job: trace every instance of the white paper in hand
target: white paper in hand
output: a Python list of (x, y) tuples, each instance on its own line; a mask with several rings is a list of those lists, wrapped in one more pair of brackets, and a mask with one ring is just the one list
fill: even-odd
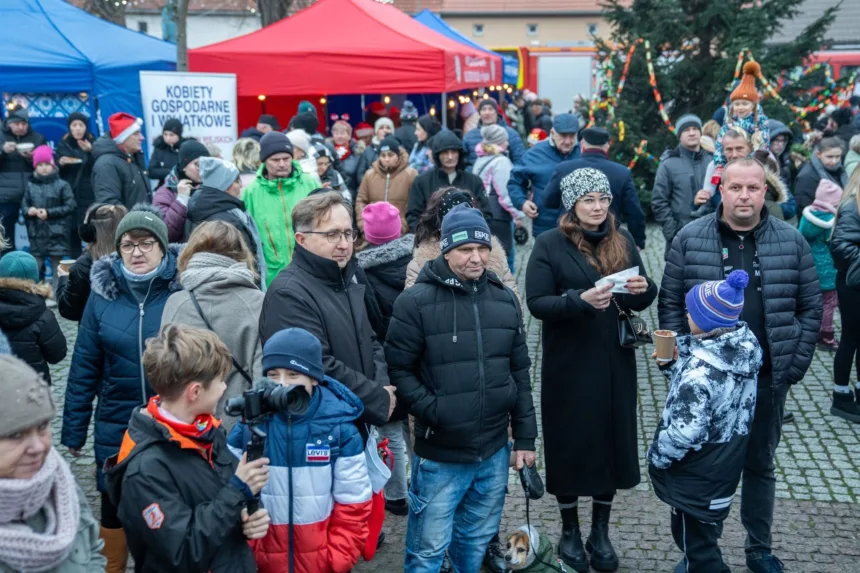
[(601, 287), (607, 284), (612, 284), (613, 286), (611, 290), (612, 293), (625, 294), (631, 294), (626, 285), (628, 279), (639, 275), (639, 268), (637, 265), (614, 274), (599, 279), (595, 284), (597, 287)]

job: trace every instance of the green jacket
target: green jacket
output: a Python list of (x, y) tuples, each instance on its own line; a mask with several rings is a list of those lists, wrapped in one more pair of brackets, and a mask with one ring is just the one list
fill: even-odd
[(293, 169), (290, 176), (284, 179), (268, 180), (265, 174), (265, 165), (261, 165), (257, 172), (256, 177), (244, 190), (243, 198), (247, 211), (255, 221), (261, 239), (267, 270), (266, 277), (268, 286), (283, 268), (289, 264), (294, 246), (294, 233), (291, 223), (291, 213), (296, 204), (310, 194), (317, 186), (313, 179), (303, 172), (299, 162), (293, 161)]
[(835, 214), (823, 211), (814, 210), (808, 205), (803, 211), (799, 227), (799, 231), (806, 239), (809, 244), (822, 292), (836, 290), (835, 278), (837, 273), (830, 250), (830, 239), (835, 221)]
[(530, 553), (526, 562), (528, 564), (523, 568), (519, 570), (523, 573), (551, 573), (564, 572), (568, 571), (561, 560), (555, 558), (552, 544), (548, 537), (539, 533), (536, 528), (532, 527), (522, 526), (519, 530), (530, 534), (530, 543), (537, 546), (536, 557)]
[[(55, 568), (48, 573), (104, 573), (107, 562), (101, 553), (104, 543), (100, 537), (99, 523), (92, 514), (87, 497), (78, 486), (77, 491), (80, 510), (80, 520), (77, 534), (73, 542), (72, 549), (65, 561)], [(26, 525), (35, 531), (44, 531), (47, 519), (42, 511), (26, 521)], [(0, 573), (19, 573), (1, 561), (0, 561)]]

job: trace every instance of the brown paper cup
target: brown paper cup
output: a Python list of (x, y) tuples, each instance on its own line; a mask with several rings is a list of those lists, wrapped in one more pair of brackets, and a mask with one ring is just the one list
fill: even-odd
[(674, 349), (675, 349), (677, 333), (670, 330), (657, 330), (653, 332), (656, 355), (656, 359), (662, 362), (669, 362), (674, 360)]
[(70, 269), (70, 267), (75, 261), (75, 259), (62, 259), (59, 263), (58, 267), (63, 271), (63, 272), (68, 273)]

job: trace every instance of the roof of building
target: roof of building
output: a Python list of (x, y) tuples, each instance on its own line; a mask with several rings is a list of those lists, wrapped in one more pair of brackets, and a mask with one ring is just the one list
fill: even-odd
[(394, 4), (402, 10), (410, 14), (416, 13), (426, 9), (445, 15), (468, 14), (493, 15), (536, 14), (587, 13), (591, 14), (601, 12), (600, 0), (394, 0)]
[(860, 45), (860, 37), (857, 33), (857, 29), (860, 24), (860, 1), (854, 0), (843, 1), (839, 0), (806, 0), (801, 7), (801, 12), (795, 19), (786, 21), (779, 33), (775, 34), (772, 40), (775, 43), (787, 42), (797, 37), (805, 28), (816, 20), (827, 9), (842, 2), (839, 10), (828, 30), (826, 37), (834, 46), (847, 45)]
[[(212, 12), (225, 13), (252, 13), (256, 11), (256, 0), (189, 0), (189, 12), (196, 13)], [(126, 0), (126, 10), (130, 12), (160, 12), (168, 0)], [(66, 0), (70, 3), (80, 8), (85, 9), (86, 0)]]

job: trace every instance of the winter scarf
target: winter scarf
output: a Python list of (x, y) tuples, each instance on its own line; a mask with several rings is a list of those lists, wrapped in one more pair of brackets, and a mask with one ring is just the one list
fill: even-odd
[(810, 159), (812, 167), (821, 179), (826, 179), (833, 182), (843, 189), (846, 187), (849, 177), (840, 165), (836, 171), (831, 171), (826, 168), (814, 153)]
[(213, 253), (199, 252), (193, 255), (186, 266), (186, 270), (181, 273), (180, 280), (184, 289), (192, 291), (202, 284), (208, 282), (218, 276), (229, 274), (245, 280), (249, 286), (256, 286), (253, 273), (246, 264), (225, 256)]
[(134, 273), (126, 268), (124, 264), (120, 265), (122, 273), (127, 282), (129, 289), (139, 302), (144, 301), (150, 289), (152, 281), (162, 273), (167, 263), (168, 257), (164, 256), (158, 267), (151, 271), (142, 275)]
[(158, 422), (171, 429), (176, 433), (192, 442), (199, 450), (204, 459), (212, 463), (212, 451), (214, 436), (220, 422), (211, 414), (202, 414), (197, 416), (192, 424), (183, 423), (161, 407), (161, 400), (159, 396), (152, 396), (149, 401), (146, 410)]
[[(51, 448), (41, 469), (31, 479), (0, 479), (0, 561), (23, 573), (34, 573), (52, 570), (65, 561), (70, 552), (77, 533), (80, 519), (80, 509), (75, 482), (68, 466), (55, 449)], [(46, 525), (44, 532), (38, 533), (22, 522), (38, 514), (40, 510), (44, 512)]]

